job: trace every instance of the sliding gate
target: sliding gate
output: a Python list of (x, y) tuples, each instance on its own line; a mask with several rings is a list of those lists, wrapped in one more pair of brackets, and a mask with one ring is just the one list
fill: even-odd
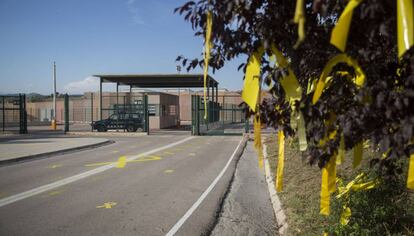
[[(192, 95), (192, 135), (241, 135), (246, 132), (248, 132), (249, 122), (246, 118), (245, 111), (241, 108), (235, 102), (231, 103), (226, 103), (226, 97), (222, 97), (221, 102), (216, 102), (208, 101), (207, 106), (207, 114), (205, 114), (204, 107), (204, 101), (202, 97), (197, 95)], [(231, 101), (235, 99), (227, 99)]]

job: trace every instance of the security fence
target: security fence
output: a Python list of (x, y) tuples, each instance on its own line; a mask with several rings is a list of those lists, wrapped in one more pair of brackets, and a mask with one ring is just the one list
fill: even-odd
[[(207, 101), (207, 113), (205, 117), (204, 102), (203, 97), (196, 95), (192, 95), (192, 135), (205, 135), (228, 134), (241, 134), (248, 131), (249, 124), (246, 118), (244, 110), (236, 104), (237, 102), (232, 98), (239, 98), (239, 96), (221, 96), (218, 100), (218, 102)], [(229, 103), (226, 103), (226, 99)]]
[(2, 132), (11, 131), (18, 132), (22, 134), (27, 133), (27, 123), (26, 102), (26, 97), (23, 93), (18, 95), (4, 96), (0, 96), (0, 125)]

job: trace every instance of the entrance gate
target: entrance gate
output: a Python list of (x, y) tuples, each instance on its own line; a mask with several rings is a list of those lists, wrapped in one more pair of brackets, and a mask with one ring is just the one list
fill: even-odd
[(237, 105), (232, 103), (225, 103), (226, 99), (225, 95), (222, 99), (222, 102), (216, 102), (208, 101), (207, 115), (207, 119), (204, 119), (204, 101), (200, 96), (196, 95), (192, 95), (192, 135), (241, 135), (246, 132), (248, 132), (249, 126), (249, 122), (246, 118), (245, 111)]

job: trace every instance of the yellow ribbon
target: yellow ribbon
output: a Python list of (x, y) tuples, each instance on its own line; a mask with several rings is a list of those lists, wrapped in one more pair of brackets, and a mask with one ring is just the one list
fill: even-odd
[(343, 185), (341, 180), (339, 178), (338, 181), (339, 185), (337, 199), (344, 197), (347, 199), (343, 202), (345, 202), (343, 206), (343, 210), (341, 215), (340, 222), (343, 225), (349, 224), (348, 223), (351, 216), (351, 210), (347, 205), (347, 200), (349, 197), (350, 191), (363, 191), (371, 189), (377, 186), (379, 182), (376, 180), (363, 183), (358, 183), (364, 176), (365, 178), (365, 173), (362, 173), (357, 176), (344, 187), (341, 185)]
[(329, 193), (331, 194), (335, 192), (336, 190), (336, 155), (335, 155), (333, 156), (332, 156), (329, 162), (331, 162), (328, 171), (329, 179), (328, 184), (329, 182)]
[(345, 52), (348, 35), (351, 22), (352, 18), (353, 10), (364, 0), (350, 0), (344, 10), (341, 14), (335, 26), (332, 31), (330, 43), (338, 48), (340, 51)]
[(413, 20), (413, 0), (397, 0), (397, 22), (398, 44), (398, 57), (400, 57), (412, 46), (414, 42), (414, 38), (413, 27), (414, 27)]
[(349, 219), (350, 219), (352, 212), (351, 214), (351, 209), (348, 207), (344, 207), (343, 211), (341, 215), (340, 221), (341, 225), (347, 225), (349, 223)]
[(335, 158), (331, 157), (327, 164), (323, 167), (322, 172), (321, 190), (320, 195), (320, 214), (325, 215), (329, 215), (330, 213), (330, 195), (332, 191), (333, 187), (331, 177), (332, 179), (334, 175), (334, 171), (336, 175), (335, 166)]
[(286, 96), (286, 100), (290, 102), (292, 109), (291, 124), (294, 129), (297, 124), (297, 129), (300, 147), (300, 151), (305, 151), (307, 148), (306, 131), (305, 126), (305, 122), (302, 114), (299, 110), (297, 117), (295, 111), (294, 102), (300, 100), (302, 93), (302, 89), (293, 71), (289, 66), (287, 61), (283, 55), (277, 48), (274, 44), (271, 47), (272, 55), (270, 59), (276, 62), (276, 65), (282, 68), (287, 69), (289, 74), (284, 76), (280, 81), (282, 87), (285, 92)]
[(281, 192), (283, 188), (283, 179), (284, 159), (284, 151), (285, 139), (284, 134), (282, 130), (278, 131), (278, 144), (279, 148), (278, 155), (278, 163), (277, 167), (276, 184), (276, 188), (277, 192)]
[(355, 168), (360, 165), (362, 159), (363, 151), (363, 142), (361, 142), (355, 145), (353, 150), (354, 154), (353, 164), (353, 168)]
[(260, 48), (250, 56), (246, 69), (246, 71), (242, 93), (242, 98), (251, 109), (254, 113), (256, 111), (260, 89), (260, 72), (261, 58), (263, 54), (264, 48)]
[(414, 190), (414, 154), (411, 154), (410, 157), (409, 166), (407, 182), (407, 188), (412, 189)]
[(341, 134), (339, 147), (338, 152), (338, 156), (336, 160), (336, 164), (339, 165), (343, 163), (345, 154), (345, 145), (344, 136), (345, 135)]
[(254, 118), (254, 146), (255, 148), (258, 153), (258, 162), (259, 168), (262, 168), (263, 166), (263, 149), (261, 139), (261, 125), (260, 118), (258, 114), (256, 114)]
[(281, 52), (277, 49), (275, 45), (271, 46), (272, 55), (270, 59), (276, 62), (277, 66), (283, 68), (287, 68), (289, 74), (283, 77), (280, 82), (282, 87), (284, 90), (286, 94), (286, 99), (291, 102), (295, 100), (300, 100), (302, 91), (302, 89), (293, 71), (289, 66), (288, 62), (287, 61)]
[(305, 37), (305, 32), (304, 27), (305, 29), (305, 23), (306, 19), (305, 16), (305, 12), (304, 8), (305, 8), (304, 0), (297, 0), (296, 5), (295, 13), (293, 21), (294, 23), (298, 24), (298, 39), (295, 45), (294, 44), (294, 48), (297, 48), (303, 41)]
[(335, 65), (339, 63), (344, 63), (354, 68), (355, 69), (356, 77), (354, 81), (353, 82), (359, 87), (363, 86), (365, 82), (365, 75), (364, 73), (356, 61), (349, 57), (345, 54), (340, 54), (335, 56), (331, 59), (328, 62), (325, 66), (317, 83), (315, 91), (313, 95), (312, 102), (314, 105), (318, 101), (323, 91), (326, 86), (328, 76), (331, 72)]
[(204, 63), (204, 118), (206, 121), (208, 112), (207, 111), (207, 86), (208, 68), (210, 56), (211, 42), (212, 22), (212, 15), (211, 11), (208, 11), (207, 14), (206, 30), (205, 41)]
[(298, 126), (297, 132), (298, 134), (299, 146), (299, 150), (302, 151), (306, 151), (307, 147), (307, 142), (305, 125), (305, 121), (303, 115), (301, 111), (299, 111), (299, 116), (297, 124)]

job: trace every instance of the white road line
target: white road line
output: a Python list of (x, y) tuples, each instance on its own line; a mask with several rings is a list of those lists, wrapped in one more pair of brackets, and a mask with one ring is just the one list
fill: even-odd
[(234, 158), (234, 157), (236, 153), (243, 141), (243, 138), (242, 138), (228, 161), (225, 166), (219, 174), (210, 185), (203, 193), (199, 198), (190, 208), (179, 220), (170, 230), (166, 235), (167, 236), (173, 236), (181, 227), (203, 201), (212, 190), (224, 174), (227, 169)]
[[(6, 198), (0, 199), (0, 207), (25, 199), (30, 197), (62, 186), (85, 178), (105, 171), (115, 167), (117, 163), (106, 165), (95, 169), (78, 174), (58, 181), (45, 185), (36, 188), (17, 194), (11, 196)], [(145, 156), (167, 149), (185, 142), (189, 140), (195, 138), (192, 136), (168, 145), (151, 150), (128, 158), (129, 161), (137, 159), (141, 157)]]

